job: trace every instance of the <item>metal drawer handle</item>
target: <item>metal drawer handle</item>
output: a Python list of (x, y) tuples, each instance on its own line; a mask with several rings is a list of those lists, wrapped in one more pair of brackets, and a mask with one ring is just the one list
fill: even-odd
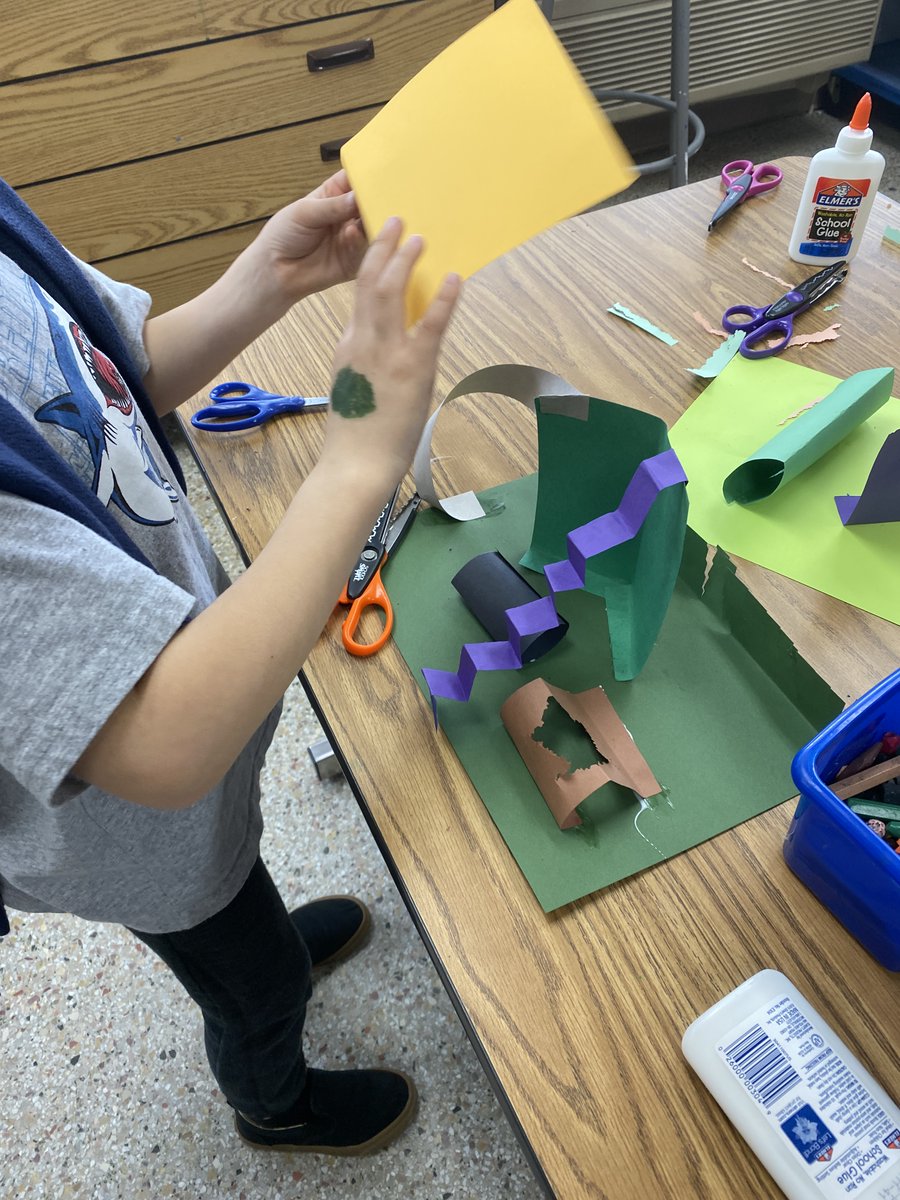
[(322, 71), (374, 59), (375, 55), (374, 42), (370, 37), (351, 42), (309, 51), (307, 57), (308, 68), (310, 72)]
[(327, 162), (339, 160), (341, 147), (350, 140), (349, 136), (328, 141), (320, 144), (320, 153), (322, 162)]

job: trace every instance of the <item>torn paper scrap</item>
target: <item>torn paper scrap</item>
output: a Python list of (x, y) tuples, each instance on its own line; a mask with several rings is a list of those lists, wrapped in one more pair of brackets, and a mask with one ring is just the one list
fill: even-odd
[(572, 386), (560, 377), (542, 369), (521, 364), (498, 364), (472, 372), (455, 385), (427, 421), (414, 457), (412, 469), (418, 494), (432, 506), (458, 521), (475, 520), (487, 515), (481, 503), (471, 490), (442, 500), (438, 496), (432, 473), (432, 441), (435, 427), (443, 407), (461, 396), (484, 393), (506, 396), (534, 410), (537, 396), (558, 396), (563, 408), (576, 414), (582, 410), (587, 400)]
[(694, 311), (692, 314), (693, 319), (709, 334), (723, 339), (729, 335), (721, 328), (714, 328), (699, 311)]
[(750, 262), (746, 257), (742, 257), (741, 262), (746, 266), (755, 272), (760, 274), (772, 280), (789, 289), (793, 288), (793, 284), (762, 269)]
[(686, 484), (687, 480), (675, 453), (671, 449), (640, 462), (628, 484), (618, 508), (571, 532), (567, 539), (567, 558), (544, 568), (551, 594), (506, 611), (507, 639), (493, 642), (463, 644), (456, 672), (426, 667), (421, 668), (428, 687), (437, 727), (437, 698), (468, 702), (478, 670), (519, 670), (523, 664), (521, 650), (523, 638), (557, 627), (560, 620), (554, 601), (554, 594), (584, 587), (588, 560), (635, 537), (659, 494), (668, 488)]
[(753, 503), (771, 495), (838, 444), (850, 432), (890, 400), (894, 377), (893, 368), (877, 368), (857, 373), (842, 382), (831, 393), (770, 440), (728, 475), (723, 484), (723, 494), (726, 502)]
[(716, 378), (732, 359), (737, 354), (746, 335), (745, 331), (739, 330), (730, 335), (726, 339), (700, 367), (686, 369), (700, 378)]
[[(576, 806), (608, 782), (616, 782), (644, 798), (657, 795), (662, 789), (627, 729), (621, 721), (603, 688), (599, 686), (577, 693), (554, 687), (538, 677), (516, 691), (501, 705), (500, 714), (504, 724), (560, 828), (569, 829), (582, 824)], [(584, 729), (591, 739), (600, 760), (591, 766), (572, 771), (571, 764), (535, 737), (544, 721), (551, 699), (555, 700), (569, 717)]]
[(668, 345), (673, 346), (677, 344), (677, 339), (659, 328), (646, 318), (635, 313), (617, 302), (606, 311), (640, 328), (649, 334)]
[[(368, 234), (373, 239), (390, 216), (400, 216), (408, 232), (422, 235), (425, 247), (414, 268), (408, 291), (407, 314), (411, 322), (420, 318), (450, 271), (465, 278), (538, 233), (628, 187), (637, 178), (635, 168), (616, 131), (534, 0), (509, 0), (453, 42), (398, 91), (340, 151)], [(384, 46), (387, 62), (396, 48)]]
[(789, 421), (798, 417), (803, 413), (811, 409), (821, 402), (824, 397), (820, 397), (802, 406), (778, 422), (778, 426), (783, 426)]
[(814, 333), (794, 335), (789, 342), (786, 348), (797, 347), (802, 347), (809, 344), (813, 344), (836, 340), (839, 336), (840, 324), (834, 324), (825, 329)]
[(846, 495), (834, 497), (838, 512), (844, 525), (858, 525), (900, 521), (900, 429), (888, 435), (875, 460), (861, 495), (857, 496)]
[(883, 233), (883, 240), (888, 242), (890, 244), (900, 246), (900, 229), (887, 226)]

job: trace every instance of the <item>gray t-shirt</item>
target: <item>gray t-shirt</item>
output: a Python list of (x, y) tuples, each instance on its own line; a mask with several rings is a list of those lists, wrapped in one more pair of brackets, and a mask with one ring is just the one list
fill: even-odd
[[(257, 856), (261, 829), (258, 776), (277, 718), (277, 711), (263, 724), (218, 787), (186, 811), (161, 811), (138, 805), (72, 779), (68, 773), (96, 733), (182, 625), (213, 601), (229, 582), (115, 365), (90, 344), (73, 319), (13, 262), (0, 253), (0, 391), (92, 489), (157, 571), (153, 571), (71, 518), (14, 495), (0, 491), (0, 894), (6, 905), (28, 911), (68, 911), (88, 919), (119, 922), (153, 934), (192, 927), (222, 909), (242, 886)], [(111, 314), (141, 369), (148, 367), (141, 331), (151, 301), (144, 292), (114, 282), (85, 264), (80, 265)]]

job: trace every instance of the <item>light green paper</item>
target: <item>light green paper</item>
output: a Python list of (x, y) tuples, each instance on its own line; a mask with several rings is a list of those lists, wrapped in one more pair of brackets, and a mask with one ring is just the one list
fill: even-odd
[(617, 302), (607, 310), (611, 313), (635, 325), (670, 346), (678, 344), (676, 338), (659, 328), (647, 319), (633, 312)]
[[(432, 736), (448, 738), (544, 910), (550, 911), (677, 854), (793, 796), (789, 765), (796, 750), (842, 709), (841, 702), (812, 671), (737, 578), (726, 556), (717, 555), (702, 600), (699, 595), (706, 564), (706, 545), (689, 532), (681, 570), (659, 639), (640, 677), (631, 683), (614, 680), (603, 603), (583, 590), (561, 594), (557, 605), (570, 624), (569, 634), (549, 654), (519, 671), (483, 672), (468, 704), (441, 701), (441, 729)], [(513, 691), (538, 675), (571, 692), (601, 684), (667, 794), (654, 798), (643, 812), (634, 794), (610, 782), (578, 806), (585, 825), (561, 832), (502, 723), (499, 708)], [(538, 480), (533, 476), (487, 491), (480, 498), (503, 503), (505, 510), (489, 520), (457, 523), (432, 510), (422, 511), (385, 573), (395, 612), (394, 639), (423, 692), (422, 665), (456, 665), (461, 643), (483, 639), (485, 634), (451, 585), (452, 575), (474, 555), (496, 548), (514, 562), (530, 539)], [(536, 589), (547, 591), (542, 575), (524, 573)], [(423, 706), (422, 721), (431, 729), (430, 715)]]
[(737, 330), (726, 339), (720, 345), (700, 367), (686, 369), (691, 373), (702, 378), (716, 378), (737, 353), (746, 335), (745, 331)]
[(900, 245), (900, 230), (892, 227), (885, 227), (883, 235), (883, 240), (895, 245)]
[(842, 382), (813, 408), (802, 414), (750, 456), (726, 477), (723, 484), (723, 494), (726, 501), (747, 504), (769, 497), (782, 486), (794, 479), (831, 450), (861, 423), (870, 417), (890, 399), (894, 376), (893, 368), (879, 368), (857, 373)]
[[(596, 398), (584, 398), (584, 408), (563, 407), (554, 396), (536, 399), (539, 460), (538, 494), (531, 541), (520, 563), (536, 572), (567, 557), (567, 533), (618, 507), (637, 466), (645, 459), (670, 449), (667, 426), (661, 419), (645, 412)], [(605, 599), (616, 679), (632, 679), (641, 671), (664, 619), (681, 558), (687, 511), (685, 487), (668, 487), (657, 496), (637, 535), (586, 562), (585, 589)]]
[(739, 356), (698, 396), (670, 432), (670, 440), (688, 474), (689, 525), (710, 543), (890, 621), (900, 625), (900, 597), (896, 565), (900, 558), (900, 524), (883, 524), (844, 528), (834, 506), (835, 495), (860, 495), (885, 437), (900, 427), (900, 401), (892, 399), (844, 438), (833, 450), (758, 507), (727, 504), (722, 493), (722, 480), (767, 438), (780, 421), (802, 406), (834, 390), (840, 379), (776, 358), (751, 361)]

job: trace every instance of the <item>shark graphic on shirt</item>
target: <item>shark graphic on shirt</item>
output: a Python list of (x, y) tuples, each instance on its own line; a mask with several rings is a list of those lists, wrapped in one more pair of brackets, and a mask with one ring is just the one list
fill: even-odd
[(147, 525), (168, 524), (174, 520), (173, 506), (180, 498), (160, 469), (145, 439), (137, 405), (114, 363), (88, 340), (80, 326), (33, 279), (28, 282), (45, 313), (59, 370), (69, 388), (35, 409), (35, 420), (53, 423), (83, 438), (94, 466), (92, 489), (104, 506), (113, 503), (132, 520)]

